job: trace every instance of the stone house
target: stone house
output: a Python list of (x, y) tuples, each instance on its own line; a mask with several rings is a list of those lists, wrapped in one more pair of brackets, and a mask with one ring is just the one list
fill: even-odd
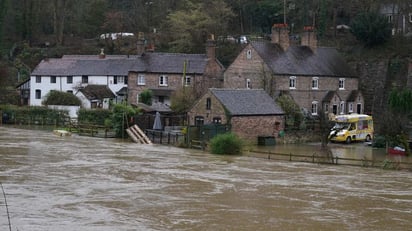
[(284, 94), (291, 96), (301, 109), (311, 115), (316, 116), (323, 109), (325, 113), (341, 114), (348, 113), (364, 113), (364, 98), (358, 89), (359, 83), (359, 78), (334, 48), (317, 47), (317, 39), (313, 27), (305, 27), (305, 31), (301, 36), (301, 43), (297, 45), (291, 45), (287, 24), (275, 24), (272, 28), (271, 41), (252, 41), (246, 46), (224, 73), (224, 88), (245, 89), (253, 89), (260, 88), (265, 89), (268, 94), (274, 97)]
[(408, 36), (412, 36), (412, 5), (409, 1), (399, 2), (395, 2), (395, 1), (391, 3), (389, 2), (380, 6), (379, 13), (388, 19), (388, 23), (392, 26), (392, 35), (398, 34)]
[(173, 92), (184, 87), (193, 87), (200, 96), (210, 87), (222, 87), (224, 66), (216, 59), (215, 54), (216, 45), (213, 37), (207, 41), (205, 54), (185, 54), (177, 53), (147, 52), (141, 36), (137, 42), (137, 55), (105, 55), (103, 50), (97, 55), (66, 55), (61, 58), (45, 59), (38, 64), (31, 74), (30, 80), (27, 84), (30, 88), (29, 92), (24, 93), (30, 95), (29, 99), (23, 99), (32, 106), (40, 106), (46, 95), (53, 90), (68, 92), (76, 95), (79, 90), (91, 85), (98, 85), (107, 86), (115, 95), (114, 103), (126, 101), (130, 104), (137, 104), (139, 94), (147, 88), (153, 91), (153, 103), (163, 108), (170, 106), (170, 97)]
[(230, 124), (233, 132), (243, 138), (249, 140), (256, 142), (258, 136), (273, 136), (284, 129), (284, 112), (263, 89), (223, 89), (211, 88), (194, 105), (188, 112), (188, 119), (189, 125), (218, 124)]
[(201, 96), (209, 87), (222, 87), (224, 66), (215, 58), (216, 47), (214, 39), (212, 38), (207, 41), (205, 54), (191, 54), (167, 53), (145, 52), (143, 41), (138, 42), (138, 59), (135, 65), (130, 69), (128, 77), (129, 84), (128, 87), (128, 99), (130, 104), (137, 104), (139, 95), (146, 89), (152, 90), (153, 95), (153, 104), (163, 104), (170, 107), (170, 98), (173, 92), (186, 87), (190, 87), (194, 88), (197, 95)]

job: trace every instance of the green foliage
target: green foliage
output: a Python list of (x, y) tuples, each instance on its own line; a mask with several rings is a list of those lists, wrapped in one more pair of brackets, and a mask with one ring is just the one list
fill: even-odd
[(409, 89), (402, 89), (400, 90), (395, 88), (390, 92), (389, 99), (389, 104), (391, 109), (395, 112), (397, 112), (403, 114), (411, 113), (412, 111), (412, 91)]
[(386, 140), (384, 136), (380, 135), (375, 135), (373, 140), (372, 147), (379, 148), (385, 148), (386, 146)]
[(146, 89), (141, 93), (139, 95), (139, 102), (143, 103), (147, 105), (151, 105), (152, 104), (152, 100), (153, 94), (151, 90), (150, 89)]
[(167, 27), (172, 38), (172, 42), (170, 42), (171, 52), (195, 53), (204, 52), (204, 42), (206, 41), (208, 34), (217, 34), (222, 33), (221, 27), (226, 28), (229, 21), (233, 14), (231, 10), (223, 0), (206, 2), (200, 1), (198, 2), (186, 0), (186, 8), (170, 13), (167, 18), (168, 23)]
[(171, 107), (170, 107), (174, 112), (181, 113), (187, 112), (193, 104), (195, 100), (194, 89), (190, 87), (183, 87), (183, 88), (177, 91), (175, 91), (171, 97)]
[(4, 105), (0, 105), (0, 111), (7, 115), (7, 119), (8, 119), (7, 123), (14, 123), (30, 125), (36, 124), (37, 125), (64, 125), (65, 121), (69, 118), (68, 111), (64, 110), (60, 110), (50, 109), (46, 107), (40, 107), (36, 106), (28, 107), (21, 107)]
[(103, 109), (83, 109), (83, 108), (78, 111), (78, 122), (82, 124), (104, 125), (106, 120), (111, 118), (112, 114), (113, 113), (109, 110)]
[(279, 96), (276, 100), (276, 101), (283, 110), (285, 112), (286, 120), (286, 125), (288, 126), (292, 126), (298, 129), (303, 120), (303, 116), (302, 112), (296, 102), (288, 95), (283, 95)]
[(241, 154), (242, 152), (243, 145), (243, 141), (237, 136), (233, 133), (226, 133), (224, 134), (220, 134), (212, 138), (210, 142), (210, 151), (214, 154), (232, 154), (230, 155), (237, 154)]
[(131, 126), (128, 123), (130, 119), (129, 118), (137, 114), (138, 112), (137, 110), (132, 107), (125, 104), (115, 104), (113, 107), (113, 113), (111, 117), (112, 125), (113, 123), (113, 128), (115, 132), (117, 137), (123, 137), (124, 135), (125, 129), (129, 126), (127, 125)]
[(59, 91), (50, 91), (46, 96), (42, 103), (44, 105), (56, 105), (75, 106), (80, 106), (81, 104), (81, 100), (71, 93)]
[(391, 36), (391, 27), (386, 18), (378, 13), (376, 12), (366, 12), (358, 15), (354, 20), (351, 25), (351, 32), (358, 40), (363, 42), (365, 45), (370, 47), (382, 44), (389, 40)]

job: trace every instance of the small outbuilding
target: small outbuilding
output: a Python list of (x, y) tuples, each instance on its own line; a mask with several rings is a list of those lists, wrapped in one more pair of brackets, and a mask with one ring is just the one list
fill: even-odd
[(94, 108), (99, 108), (108, 109), (110, 100), (113, 100), (115, 97), (114, 93), (105, 85), (88, 85), (85, 87), (80, 89), (76, 94), (76, 96), (80, 99), (82, 103), (82, 107), (87, 109)]
[(223, 124), (230, 124), (232, 132), (242, 138), (256, 143), (259, 137), (277, 136), (278, 133), (284, 129), (285, 122), (284, 117), (285, 113), (281, 108), (263, 89), (209, 89), (208, 92), (201, 97), (188, 112), (188, 119), (189, 125)]

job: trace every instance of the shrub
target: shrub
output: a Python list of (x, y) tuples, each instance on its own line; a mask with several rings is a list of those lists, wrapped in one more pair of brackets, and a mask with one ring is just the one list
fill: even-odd
[(223, 134), (220, 134), (211, 139), (210, 144), (210, 149), (211, 153), (216, 154), (241, 154), (243, 145), (243, 142), (239, 137), (232, 133), (227, 133)]
[(73, 105), (77, 106), (81, 105), (81, 100), (71, 93), (64, 92), (60, 91), (51, 91), (46, 95), (46, 99), (42, 102), (44, 105), (68, 105), (72, 106)]

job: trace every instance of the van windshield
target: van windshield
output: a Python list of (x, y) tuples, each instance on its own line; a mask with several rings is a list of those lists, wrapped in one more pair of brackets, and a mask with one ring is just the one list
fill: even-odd
[(350, 125), (350, 123), (336, 123), (332, 129), (333, 130), (349, 129)]

